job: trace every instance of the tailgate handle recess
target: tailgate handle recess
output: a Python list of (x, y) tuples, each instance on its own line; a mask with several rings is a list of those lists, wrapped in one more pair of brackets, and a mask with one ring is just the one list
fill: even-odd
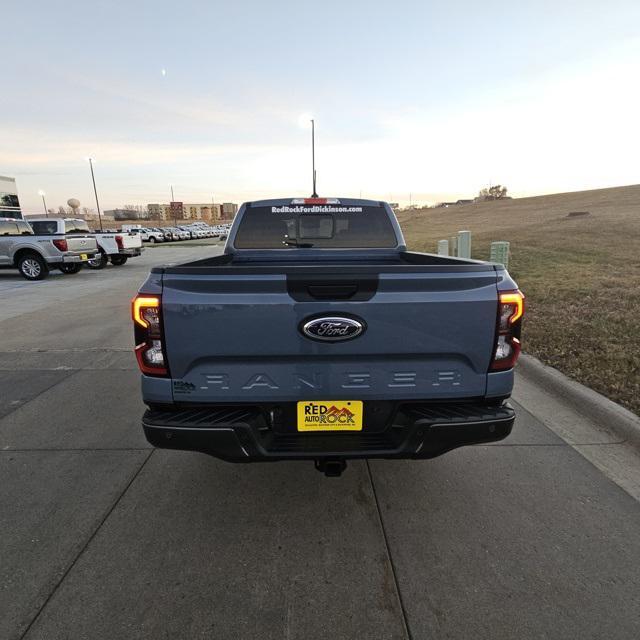
[(317, 299), (348, 299), (354, 296), (358, 291), (358, 284), (332, 284), (330, 285), (308, 285), (307, 290), (310, 296)]
[(374, 296), (377, 290), (378, 278), (376, 274), (362, 273), (349, 274), (332, 271), (328, 273), (295, 273), (287, 274), (287, 291), (294, 301), (306, 302), (346, 301), (352, 302), (368, 300)]

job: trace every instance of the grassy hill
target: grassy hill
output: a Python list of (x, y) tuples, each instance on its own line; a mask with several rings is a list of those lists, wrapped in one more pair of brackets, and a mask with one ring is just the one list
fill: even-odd
[[(437, 240), (450, 237), (463, 228), (473, 231), (472, 256), (478, 259), (488, 259), (490, 241), (506, 240), (511, 242), (512, 258), (509, 269), (527, 297), (528, 309), (523, 334), (525, 351), (640, 414), (640, 185), (482, 203), (439, 209), (427, 209), (400, 213), (399, 218), (409, 246), (413, 250), (435, 252)], [(568, 217), (569, 212), (590, 212), (587, 217)]]

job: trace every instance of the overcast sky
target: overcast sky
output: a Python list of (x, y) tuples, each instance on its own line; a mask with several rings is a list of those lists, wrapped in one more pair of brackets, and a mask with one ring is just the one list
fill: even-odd
[(356, 195), (402, 201), (426, 202), (472, 196), (489, 182), (507, 184), (514, 196), (640, 183), (640, 4), (639, 0), (522, 2), (428, 1), (199, 1), (19, 1), (0, 7), (3, 49), (0, 100), (0, 174), (16, 177), (24, 210), (40, 212), (39, 188), (45, 190), (50, 208), (76, 196), (84, 206), (95, 207), (86, 157), (93, 156), (102, 206), (168, 201), (172, 182), (177, 200), (188, 202), (237, 201), (280, 195), (307, 195), (310, 191), (309, 113), (316, 117), (318, 188), (321, 195)]

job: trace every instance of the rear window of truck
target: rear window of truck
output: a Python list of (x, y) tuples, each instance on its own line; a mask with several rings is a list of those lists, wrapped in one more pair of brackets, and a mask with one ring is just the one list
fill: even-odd
[(91, 233), (87, 222), (83, 220), (65, 220), (65, 234), (84, 234)]
[(49, 221), (32, 221), (31, 224), (35, 234), (40, 235), (48, 235), (57, 234), (58, 230), (58, 223), (54, 220)]
[(386, 210), (382, 207), (360, 206), (321, 206), (283, 205), (285, 206), (251, 207), (246, 209), (235, 237), (234, 246), (239, 249), (285, 249), (294, 247), (315, 248), (392, 248), (397, 246), (397, 238)]

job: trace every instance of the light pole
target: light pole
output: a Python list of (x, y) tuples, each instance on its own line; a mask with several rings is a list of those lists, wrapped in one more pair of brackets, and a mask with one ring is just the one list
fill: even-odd
[(45, 216), (48, 217), (48, 211), (46, 206), (45, 195), (46, 195), (44, 191), (43, 190), (39, 190), (38, 193), (42, 198), (44, 210), (45, 212)]
[(99, 220), (99, 227), (102, 232), (102, 225), (100, 205), (99, 204), (97, 191), (94, 173), (92, 159), (90, 156), (88, 159), (90, 166), (91, 173), (94, 191), (96, 202)]

